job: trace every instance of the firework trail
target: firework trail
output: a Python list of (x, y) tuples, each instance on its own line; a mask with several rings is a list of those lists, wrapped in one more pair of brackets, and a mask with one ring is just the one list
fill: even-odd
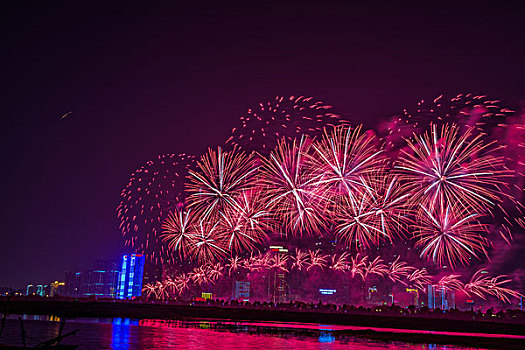
[(463, 282), (462, 281), (458, 279), (462, 276), (458, 274), (452, 274), (444, 276), (437, 282), (435, 286), (442, 289), (458, 291), (463, 290), (464, 286)]
[(286, 272), (290, 272), (287, 268), (288, 263), (289, 259), (288, 255), (284, 254), (274, 254), (272, 255), (274, 256), (269, 259), (269, 266), (270, 268), (275, 269)]
[(281, 140), (275, 150), (272, 151), (268, 158), (262, 158), (262, 166), (260, 172), (259, 185), (265, 190), (268, 210), (275, 216), (275, 222), (279, 229), (296, 236), (311, 236), (315, 234), (319, 235), (325, 226), (323, 215), (326, 211), (326, 205), (323, 196), (318, 193), (318, 188), (314, 185), (318, 180), (308, 166), (305, 154), (309, 153), (311, 142), (306, 136), (298, 140), (294, 140), (290, 143)]
[(407, 285), (418, 289), (424, 292), (426, 291), (426, 287), (432, 282), (432, 278), (428, 273), (428, 271), (424, 268), (418, 269), (416, 268), (407, 278)]
[(254, 157), (236, 149), (226, 152), (219, 147), (217, 151), (210, 149), (207, 154), (203, 155), (197, 164), (198, 170), (195, 171), (189, 170), (189, 180), (187, 184), (188, 198), (189, 208), (195, 208), (204, 219), (209, 219), (214, 220), (221, 211), (238, 209), (235, 198), (241, 196), (243, 192), (251, 188), (254, 184), (253, 182), (257, 169), (254, 163)]
[(388, 274), (389, 270), (387, 266), (384, 264), (382, 259), (378, 255), (374, 260), (370, 261), (366, 267), (364, 268), (364, 272), (362, 275), (363, 280), (366, 280), (368, 276), (373, 274), (382, 277)]
[(227, 145), (239, 146), (248, 152), (256, 151), (262, 154), (268, 154), (277, 144), (283, 137), (289, 141), (296, 137), (306, 134), (314, 136), (321, 133), (324, 127), (347, 123), (337, 115), (332, 112), (332, 107), (316, 100), (312, 97), (296, 96), (278, 96), (272, 100), (265, 103), (260, 103), (257, 107), (249, 109), (247, 115), (240, 117), (240, 125), (234, 128), (231, 135), (226, 142)]
[(352, 278), (355, 278), (356, 275), (359, 275), (364, 281), (365, 277), (364, 275), (367, 267), (368, 256), (361, 256), (359, 252), (354, 256), (350, 257), (350, 262), (348, 271), (350, 272)]
[(228, 269), (228, 274), (230, 275), (234, 272), (236, 272), (240, 270), (243, 267), (242, 260), (239, 256), (235, 256), (228, 259), (228, 264), (227, 262), (226, 266)]
[(465, 266), (469, 264), (471, 258), (478, 258), (478, 253), (483, 253), (487, 255), (485, 247), (489, 245), (489, 241), (480, 234), (486, 231), (486, 226), (478, 221), (479, 215), (475, 213), (471, 213), (459, 207), (455, 207), (447, 206), (443, 211), (435, 209), (432, 211), (421, 205), (422, 212), (414, 226), (416, 232), (414, 236), (416, 240), (415, 246), (421, 249), (420, 257), (425, 258), (432, 261), (439, 266), (447, 265), (454, 267), (459, 263)]
[(169, 212), (183, 205), (185, 197), (184, 182), (189, 169), (194, 162), (194, 157), (183, 154), (165, 154), (157, 157), (133, 172), (128, 183), (122, 191), (120, 197), (121, 199), (117, 209), (117, 215), (120, 223), (119, 227), (125, 239), (125, 245), (133, 248), (135, 252), (143, 254), (150, 260), (160, 263), (173, 261), (173, 257), (160, 237), (162, 222)]

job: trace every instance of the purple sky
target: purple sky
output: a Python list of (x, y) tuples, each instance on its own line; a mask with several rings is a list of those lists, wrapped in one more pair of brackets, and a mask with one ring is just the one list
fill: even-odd
[[(1, 9), (1, 91), (2, 132), (0, 152), (3, 166), (1, 171), (0, 286), (20, 287), (29, 282), (46, 282), (62, 278), (65, 270), (89, 266), (96, 259), (117, 259), (124, 250), (115, 212), (120, 192), (132, 170), (157, 154), (170, 152), (200, 154), (208, 147), (223, 144), (242, 112), (261, 100), (280, 94), (312, 95), (335, 106), (345, 117), (372, 127), (378, 119), (413, 105), (421, 98), (433, 98), (441, 93), (474, 92), (486, 93), (516, 105), (525, 98), (525, 56), (523, 11), (515, 7), (441, 6), (434, 8), (399, 7), (399, 2), (368, 7), (314, 6), (299, 2), (292, 5), (224, 6), (220, 8), (171, 6), (155, 8), (139, 7), (97, 6), (91, 1), (82, 9), (72, 1), (63, 6)], [(72, 114), (60, 122), (60, 117), (69, 110)]]

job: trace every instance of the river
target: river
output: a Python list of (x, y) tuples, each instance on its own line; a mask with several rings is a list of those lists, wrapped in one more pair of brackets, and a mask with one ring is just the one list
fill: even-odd
[[(63, 344), (79, 344), (79, 350), (103, 349), (134, 350), (157, 349), (187, 349), (195, 350), (222, 349), (261, 350), (280, 349), (284, 350), (299, 349), (303, 350), (318, 349), (322, 350), (341, 349), (461, 349), (461, 347), (430, 344), (412, 344), (400, 342), (385, 342), (347, 335), (338, 334), (339, 326), (268, 322), (252, 323), (230, 323), (222, 321), (203, 320), (195, 321), (137, 320), (121, 318), (109, 319), (77, 318), (67, 320), (63, 333), (79, 329), (77, 334), (64, 340)], [(35, 345), (40, 340), (45, 340), (57, 336), (60, 328), (60, 319), (53, 316), (23, 315), (22, 319), (27, 336), (27, 345)], [(12, 315), (7, 319), (0, 343), (22, 345), (20, 324), (16, 316)]]

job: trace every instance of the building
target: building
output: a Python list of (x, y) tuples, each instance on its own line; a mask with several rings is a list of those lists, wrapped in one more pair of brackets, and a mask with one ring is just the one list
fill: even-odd
[(120, 299), (132, 299), (130, 298), (141, 296), (142, 292), (143, 275), (144, 271), (145, 256), (141, 254), (132, 254), (122, 256), (121, 270), (119, 276), (117, 287), (117, 298)]
[(241, 300), (248, 299), (250, 296), (250, 282), (240, 281), (236, 281), (234, 282), (232, 299), (236, 300), (243, 299)]
[(430, 309), (439, 308), (445, 310), (456, 308), (455, 297), (455, 291), (446, 289), (446, 288), (430, 285), (428, 285), (428, 308)]
[[(105, 298), (115, 298), (117, 291), (117, 285), (119, 274), (116, 262), (110, 261), (99, 260), (94, 263), (94, 268), (80, 272), (65, 272), (65, 286), (63, 286), (64, 294), (65, 295), (73, 297), (86, 297), (93, 296)], [(58, 294), (62, 294), (59, 290)]]

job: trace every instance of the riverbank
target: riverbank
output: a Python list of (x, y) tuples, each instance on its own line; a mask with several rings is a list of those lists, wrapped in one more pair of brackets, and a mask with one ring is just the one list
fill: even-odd
[(185, 303), (158, 303), (119, 301), (61, 300), (46, 299), (36, 300), (19, 299), (9, 300), (0, 297), (0, 311), (15, 314), (55, 315), (68, 318), (75, 317), (106, 317), (110, 318), (119, 317), (139, 319), (180, 319), (205, 318), (254, 321), (269, 321), (315, 323), (372, 327), (379, 327), (436, 331), (454, 331), (505, 334), (525, 335), (525, 320), (500, 320), (495, 318), (486, 320), (464, 319), (456, 319), (450, 314), (433, 314), (424, 316), (419, 314), (405, 315), (387, 315), (379, 313), (375, 314), (352, 312), (347, 313), (322, 310), (291, 310), (287, 308), (274, 307), (259, 307), (231, 306)]

